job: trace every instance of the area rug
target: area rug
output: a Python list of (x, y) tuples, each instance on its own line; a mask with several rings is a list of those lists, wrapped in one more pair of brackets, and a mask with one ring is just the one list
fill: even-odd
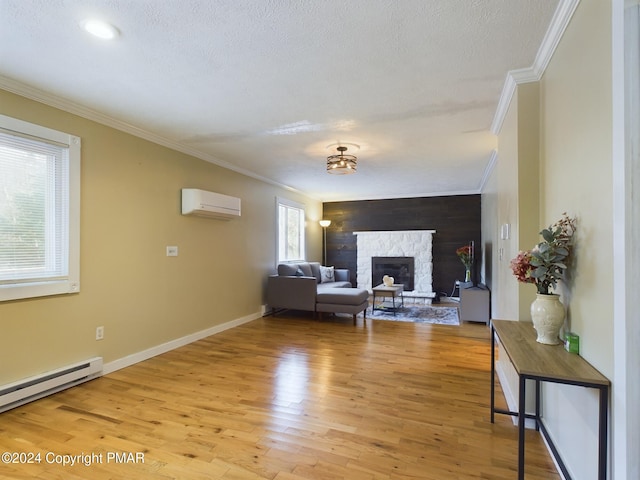
[(460, 321), (457, 307), (435, 307), (424, 305), (416, 305), (414, 306), (406, 306), (398, 310), (394, 316), (393, 311), (375, 310), (372, 315), (371, 308), (367, 308), (367, 318), (370, 319), (420, 323), (425, 323), (447, 325), (459, 325)]

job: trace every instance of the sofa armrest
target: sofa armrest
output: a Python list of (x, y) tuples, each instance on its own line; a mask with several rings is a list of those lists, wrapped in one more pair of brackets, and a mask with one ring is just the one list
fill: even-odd
[(347, 269), (334, 269), (334, 275), (335, 281), (345, 281), (350, 282), (350, 271)]
[(275, 308), (279, 308), (310, 311), (315, 311), (317, 287), (317, 280), (315, 277), (295, 276), (286, 276), (272, 275), (268, 277), (267, 292), (267, 302), (270, 307)]

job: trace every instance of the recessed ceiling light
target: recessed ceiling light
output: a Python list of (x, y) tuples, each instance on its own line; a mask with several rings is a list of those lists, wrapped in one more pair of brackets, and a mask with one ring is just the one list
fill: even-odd
[(92, 19), (86, 19), (81, 22), (81, 26), (88, 32), (97, 37), (108, 40), (116, 38), (119, 34), (119, 30), (112, 25), (106, 22), (100, 20)]

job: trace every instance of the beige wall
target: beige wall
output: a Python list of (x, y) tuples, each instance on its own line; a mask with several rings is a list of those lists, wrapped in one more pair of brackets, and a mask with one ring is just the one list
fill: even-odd
[[(539, 141), (539, 89), (537, 83), (522, 84), (517, 88), (518, 106), (517, 134), (518, 138), (518, 155), (517, 188), (518, 206), (517, 235), (514, 239), (517, 243), (513, 258), (517, 255), (518, 251), (531, 249), (542, 240), (539, 233), (545, 225), (540, 223), (539, 204), (540, 200)], [(518, 319), (531, 321), (530, 306), (535, 299), (536, 289), (533, 285), (516, 282), (518, 286)], [(510, 281), (514, 282), (515, 278), (509, 268)]]
[[(586, 41), (581, 37), (597, 26), (600, 33), (609, 13), (606, 2), (583, 1), (541, 81), (537, 83), (519, 85), (511, 102), (499, 135), (499, 156), (489, 185), (496, 183), (495, 190), (483, 193), (496, 198), (494, 209), (498, 219), (498, 228), (487, 232), (492, 235), (497, 246), (493, 256), (493, 289), (498, 293), (494, 301), (499, 318), (530, 320), (528, 308), (535, 295), (535, 286), (520, 283), (517, 293), (514, 289), (515, 280), (509, 267), (509, 261), (521, 250), (529, 249), (541, 240), (537, 232), (561, 218), (563, 211), (577, 217), (579, 223), (574, 274), (569, 283), (560, 286), (559, 291), (569, 308), (570, 328), (578, 333), (587, 328), (594, 333), (581, 346), (586, 349), (592, 346), (594, 360), (606, 373), (612, 370), (611, 355), (602, 349), (602, 339), (612, 346), (612, 330), (606, 321), (598, 320), (592, 323), (589, 318), (612, 318), (611, 302), (601, 301), (612, 296), (612, 235), (611, 108), (610, 27), (600, 34), (598, 39)], [(503, 223), (511, 224), (511, 239), (502, 241), (499, 236), (499, 226)], [(499, 248), (503, 248), (503, 261), (499, 260)], [(495, 223), (489, 219), (482, 219), (485, 225)], [(598, 245), (596, 254), (593, 245)]]
[[(119, 131), (4, 91), (0, 91), (0, 113), (82, 137), (81, 208), (81, 292), (77, 294), (0, 303), (2, 330), (0, 337), (0, 384), (22, 378), (94, 356), (102, 356), (105, 362), (111, 362), (184, 336), (235, 320), (259, 314), (267, 277), (275, 268), (275, 197), (282, 196), (306, 204), (309, 219), (307, 233), (309, 259), (321, 259), (321, 230), (316, 221), (321, 215), (321, 203), (270, 184), (253, 179)], [(242, 198), (242, 217), (228, 221), (182, 216), (180, 212), (180, 189), (185, 187), (200, 188)], [(166, 257), (166, 245), (179, 246), (179, 257)], [(95, 328), (100, 325), (105, 326), (105, 340), (95, 341)]]
[[(518, 253), (518, 186), (517, 182), (518, 160), (517, 112), (518, 106), (518, 98), (516, 93), (512, 99), (498, 139), (498, 160), (493, 174), (496, 178), (497, 188), (496, 196), (497, 202), (496, 206), (499, 229), (502, 224), (508, 224), (510, 229), (510, 239), (504, 239), (500, 237), (498, 228), (493, 231), (498, 249), (493, 258), (493, 272), (494, 284), (489, 286), (493, 292), (494, 318), (509, 319), (518, 319), (517, 305), (518, 291), (517, 282), (513, 282), (513, 277), (509, 268), (509, 261)], [(483, 210), (483, 223), (487, 221), (487, 210)]]
[[(489, 209), (483, 208), (483, 212), (496, 211), (497, 222), (491, 219), (491, 215), (483, 215), (483, 230), (493, 238), (492, 242), (495, 246), (492, 262), (493, 281), (490, 287), (494, 292), (492, 300), (494, 318), (530, 321), (530, 305), (535, 297), (535, 286), (528, 284), (519, 284), (513, 275), (510, 266), (511, 259), (515, 258), (520, 250), (531, 249), (539, 240), (539, 184), (538, 163), (539, 151), (538, 112), (539, 92), (537, 84), (525, 84), (518, 87), (513, 96), (503, 122), (498, 138), (498, 159), (490, 180), (487, 185), (496, 191), (489, 191), (485, 188), (483, 202), (488, 202), (490, 197), (495, 204)], [(500, 238), (502, 224), (508, 224), (510, 231), (509, 238)], [(487, 230), (487, 225), (496, 223)]]
[[(573, 275), (561, 289), (562, 300), (568, 308), (568, 322), (570, 329), (580, 335), (580, 354), (607, 377), (613, 378), (614, 357), (613, 342), (613, 261), (612, 208), (613, 191), (612, 162), (612, 89), (611, 2), (587, 0), (580, 3), (540, 83), (541, 147), (540, 151), (541, 191), (540, 213), (542, 223), (546, 225), (559, 218), (564, 211), (578, 219)], [(568, 462), (574, 478), (595, 479), (597, 416), (597, 396), (594, 392), (571, 387), (549, 386), (543, 390), (544, 413), (552, 434), (558, 441), (564, 457)], [(575, 430), (567, 429), (566, 425), (576, 425)]]
[[(499, 136), (499, 159), (493, 174), (497, 179), (497, 191), (487, 191), (489, 203), (495, 198), (498, 223), (512, 221), (512, 240), (506, 241), (495, 240), (505, 249), (505, 261), (498, 263), (496, 250), (493, 263), (494, 273), (493, 300), (499, 313), (512, 314), (514, 319), (529, 320), (528, 308), (535, 293), (534, 285), (519, 284), (518, 294), (514, 295), (515, 279), (508, 270), (508, 261), (520, 250), (528, 249), (541, 240), (537, 232), (556, 221), (566, 212), (579, 220), (573, 274), (557, 291), (568, 308), (568, 327), (580, 335), (580, 354), (606, 376), (613, 379), (613, 262), (612, 207), (613, 190), (612, 163), (611, 2), (602, 0), (582, 0), (579, 5), (539, 83), (518, 85)], [(545, 422), (573, 477), (587, 480), (596, 477), (598, 397), (591, 389), (544, 384), (543, 399)]]
[[(496, 266), (499, 261), (501, 242), (498, 234), (500, 226), (500, 219), (497, 214), (498, 202), (498, 190), (496, 170), (494, 162), (494, 168), (491, 175), (488, 176), (484, 185), (481, 201), (482, 220), (481, 227), (482, 249), (482, 263), (480, 266), (480, 281), (491, 289), (494, 284), (497, 284), (496, 271)], [(494, 318), (500, 318), (495, 313), (498, 309), (496, 305), (492, 302), (491, 307), (491, 316)], [(498, 155), (496, 155), (495, 162), (499, 161)], [(485, 212), (490, 212), (486, 216)]]
[(611, 125), (612, 121), (611, 58), (611, 7), (609, 2), (589, 0), (580, 4), (541, 82), (541, 214), (544, 225), (550, 223), (565, 211), (577, 217), (578, 225), (575, 274), (562, 293), (568, 304), (571, 329), (581, 334), (581, 349), (584, 355), (606, 375), (612, 375), (612, 311), (613, 275), (612, 198), (613, 194)]
[[(498, 160), (483, 193), (483, 234), (490, 235), (495, 246), (491, 266), (493, 282), (489, 285), (492, 292), (492, 318), (525, 321), (531, 321), (530, 306), (535, 297), (536, 290), (533, 285), (517, 283), (510, 267), (510, 262), (520, 251), (529, 249), (539, 242), (539, 167), (539, 117), (538, 113), (539, 89), (537, 84), (519, 85), (511, 100), (498, 137)], [(504, 393), (512, 409), (516, 409), (518, 400), (518, 376), (501, 347), (496, 366)], [(528, 412), (534, 412), (534, 388), (528, 388), (526, 403)], [(502, 224), (509, 224), (509, 238), (502, 238)], [(492, 220), (492, 212), (496, 212), (497, 221)], [(485, 244), (488, 237), (482, 237)]]

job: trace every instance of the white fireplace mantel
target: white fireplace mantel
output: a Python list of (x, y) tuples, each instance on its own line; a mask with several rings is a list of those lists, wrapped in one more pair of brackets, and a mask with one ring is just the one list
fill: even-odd
[(369, 231), (353, 232), (357, 237), (357, 287), (371, 291), (372, 287), (371, 282), (371, 257), (414, 257), (414, 291), (410, 292), (413, 296), (428, 297), (433, 297), (432, 284), (433, 280), (432, 273), (433, 269), (432, 258), (432, 235), (437, 232), (433, 230), (412, 230), (408, 231)]

